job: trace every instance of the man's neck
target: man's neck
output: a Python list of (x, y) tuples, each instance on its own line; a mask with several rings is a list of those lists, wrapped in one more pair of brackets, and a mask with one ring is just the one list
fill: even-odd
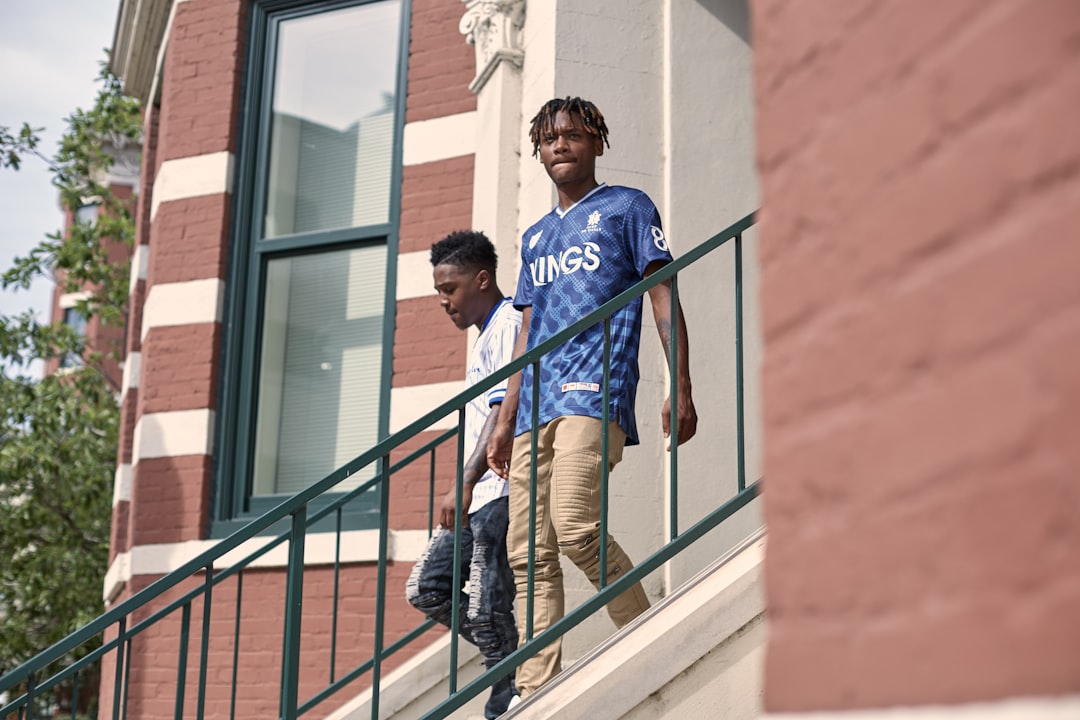
[(569, 209), (600, 184), (592, 177), (590, 180), (578, 183), (557, 186), (560, 208), (564, 211)]
[(476, 323), (475, 327), (479, 330), (482, 331), (493, 310), (501, 303), (504, 297), (497, 284), (490, 292), (490, 296), (485, 296), (486, 301), (483, 316), (480, 321)]

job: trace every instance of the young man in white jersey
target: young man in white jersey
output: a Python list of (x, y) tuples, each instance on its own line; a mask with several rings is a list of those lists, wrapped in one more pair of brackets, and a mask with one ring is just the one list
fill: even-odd
[[(612, 315), (608, 458), (601, 459), (603, 325), (586, 330), (540, 361), (539, 383), (536, 526), (529, 528), (533, 366), (510, 380), (498, 421), (488, 442), (488, 466), (510, 482), (510, 522), (507, 551), (517, 587), (519, 632), (524, 640), (529, 532), (535, 533), (536, 547), (533, 628), (537, 635), (564, 615), (564, 597), (558, 553), (564, 553), (597, 586), (599, 579), (601, 461), (613, 468), (621, 459), (624, 445), (638, 444), (635, 403), (642, 304), (640, 298)], [(642, 191), (597, 183), (595, 161), (603, 153), (609, 129), (596, 105), (576, 97), (546, 102), (531, 122), (530, 136), (535, 150), (557, 190), (558, 206), (531, 226), (522, 237), (522, 265), (514, 303), (523, 313), (524, 330), (519, 336), (515, 357), (541, 343), (672, 260), (656, 207)], [(681, 443), (695, 435), (697, 419), (691, 393), (687, 335), (680, 308), (677, 324), (671, 318), (670, 282), (648, 291), (662, 346), (669, 356), (673, 337), (678, 341), (678, 416), (672, 424), (669, 401), (662, 408), (663, 433)], [(560, 670), (562, 644), (556, 640), (517, 668), (516, 683), (522, 697), (534, 692)], [(650, 606), (639, 582), (608, 603), (608, 613), (620, 628)], [(608, 584), (633, 567), (628, 555), (610, 535), (606, 539)]]
[[(514, 581), (505, 552), (508, 517), (507, 482), (486, 467), (486, 443), (499, 416), (506, 388), (505, 381), (471, 401), (465, 411), (463, 518), (460, 578), (469, 580), (469, 595), (453, 587), (456, 491), (453, 485), (441, 503), (440, 524), (413, 570), (406, 585), (407, 600), (433, 620), (451, 627), (453, 592), (461, 593), (459, 627), (461, 635), (479, 648), (489, 669), (517, 648), (517, 634), (513, 616)], [(480, 232), (459, 230), (431, 246), (434, 284), (442, 307), (458, 329), (477, 328), (480, 332), (470, 352), (466, 383), (471, 387), (509, 362), (521, 327), (521, 316), (496, 284), (497, 255), (491, 242)], [(485, 718), (496, 718), (505, 711), (514, 694), (513, 674), (495, 682), (485, 708)]]

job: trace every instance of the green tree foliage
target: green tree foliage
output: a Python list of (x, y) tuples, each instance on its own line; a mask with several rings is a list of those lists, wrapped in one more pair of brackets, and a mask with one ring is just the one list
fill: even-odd
[[(0, 501), (0, 674), (11, 670), (102, 612), (102, 584), (108, 558), (112, 487), (117, 458), (119, 427), (118, 389), (102, 369), (105, 356), (122, 348), (86, 348), (81, 337), (66, 325), (39, 322), (30, 312), (15, 316), (0, 316)], [(122, 95), (120, 83), (103, 64), (97, 98), (90, 110), (76, 110), (67, 120), (68, 127), (54, 158), (41, 153), (38, 130), (24, 125), (19, 132), (0, 126), (0, 167), (17, 170), (22, 161), (35, 158), (48, 163), (64, 206), (72, 211), (90, 202), (100, 206), (96, 219), (50, 235), (0, 276), (3, 288), (26, 288), (38, 277), (51, 277), (67, 292), (85, 292), (90, 296), (76, 307), (86, 318), (97, 316), (104, 325), (120, 325), (125, 319), (128, 290), (128, 263), (116, 261), (118, 247), (131, 247), (135, 230), (130, 206), (110, 193), (107, 176), (120, 152), (137, 146), (142, 131), (138, 102)], [(64, 356), (85, 358), (72, 368), (41, 378), (41, 361)]]

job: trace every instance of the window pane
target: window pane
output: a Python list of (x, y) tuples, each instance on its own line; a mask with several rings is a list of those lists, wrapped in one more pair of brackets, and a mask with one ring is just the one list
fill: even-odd
[(79, 206), (75, 213), (75, 218), (76, 222), (86, 224), (92, 224), (96, 221), (98, 214), (98, 204), (88, 204)]
[(388, 222), (398, 48), (399, 0), (391, 0), (287, 20), (279, 25), (275, 73), (265, 237), (360, 226)]
[[(381, 369), (386, 248), (382, 245), (271, 261), (267, 268), (256, 437), (253, 495), (296, 493), (377, 443)], [(339, 487), (352, 488), (372, 475), (362, 472)]]
[[(85, 337), (87, 328), (87, 320), (76, 308), (68, 308), (64, 310), (63, 318), (63, 322), (71, 328), (79, 337)], [(62, 357), (59, 366), (62, 368), (71, 368), (83, 366), (83, 358), (77, 353), (69, 352)]]

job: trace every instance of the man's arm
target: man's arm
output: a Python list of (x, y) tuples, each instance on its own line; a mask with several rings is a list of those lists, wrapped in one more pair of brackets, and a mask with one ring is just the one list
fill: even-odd
[[(483, 425), (476, 446), (463, 468), (462, 513), (462, 524), (464, 528), (468, 523), (468, 509), (472, 501), (473, 487), (487, 471), (486, 452), (487, 443), (498, 420), (500, 413), (501, 403), (493, 403)], [(444, 528), (452, 529), (456, 510), (456, 487), (452, 487), (444, 497), (440, 511), (440, 522)]]
[[(677, 329), (673, 333), (673, 324), (671, 316), (671, 285), (669, 280), (649, 289), (649, 295), (660, 340), (669, 364), (673, 334), (677, 341), (677, 379), (678, 383), (676, 433), (677, 444), (681, 444), (692, 438), (696, 432), (697, 416), (692, 397), (692, 388), (689, 369), (688, 335), (681, 304), (678, 305)], [(662, 409), (662, 424), (665, 437), (671, 438), (670, 395)], [(666, 264), (655, 260), (645, 270), (643, 277), (647, 277)], [(669, 441), (668, 450), (671, 446)]]
[[(518, 372), (509, 378), (503, 404), (498, 421), (492, 431), (486, 445), (486, 457), (488, 466), (497, 474), (504, 479), (509, 477), (509, 466), (518, 406), (522, 372)], [(528, 336), (531, 313), (531, 307), (525, 307), (522, 311), (522, 326), (516, 342), (511, 360), (516, 359), (524, 354), (528, 345)]]

